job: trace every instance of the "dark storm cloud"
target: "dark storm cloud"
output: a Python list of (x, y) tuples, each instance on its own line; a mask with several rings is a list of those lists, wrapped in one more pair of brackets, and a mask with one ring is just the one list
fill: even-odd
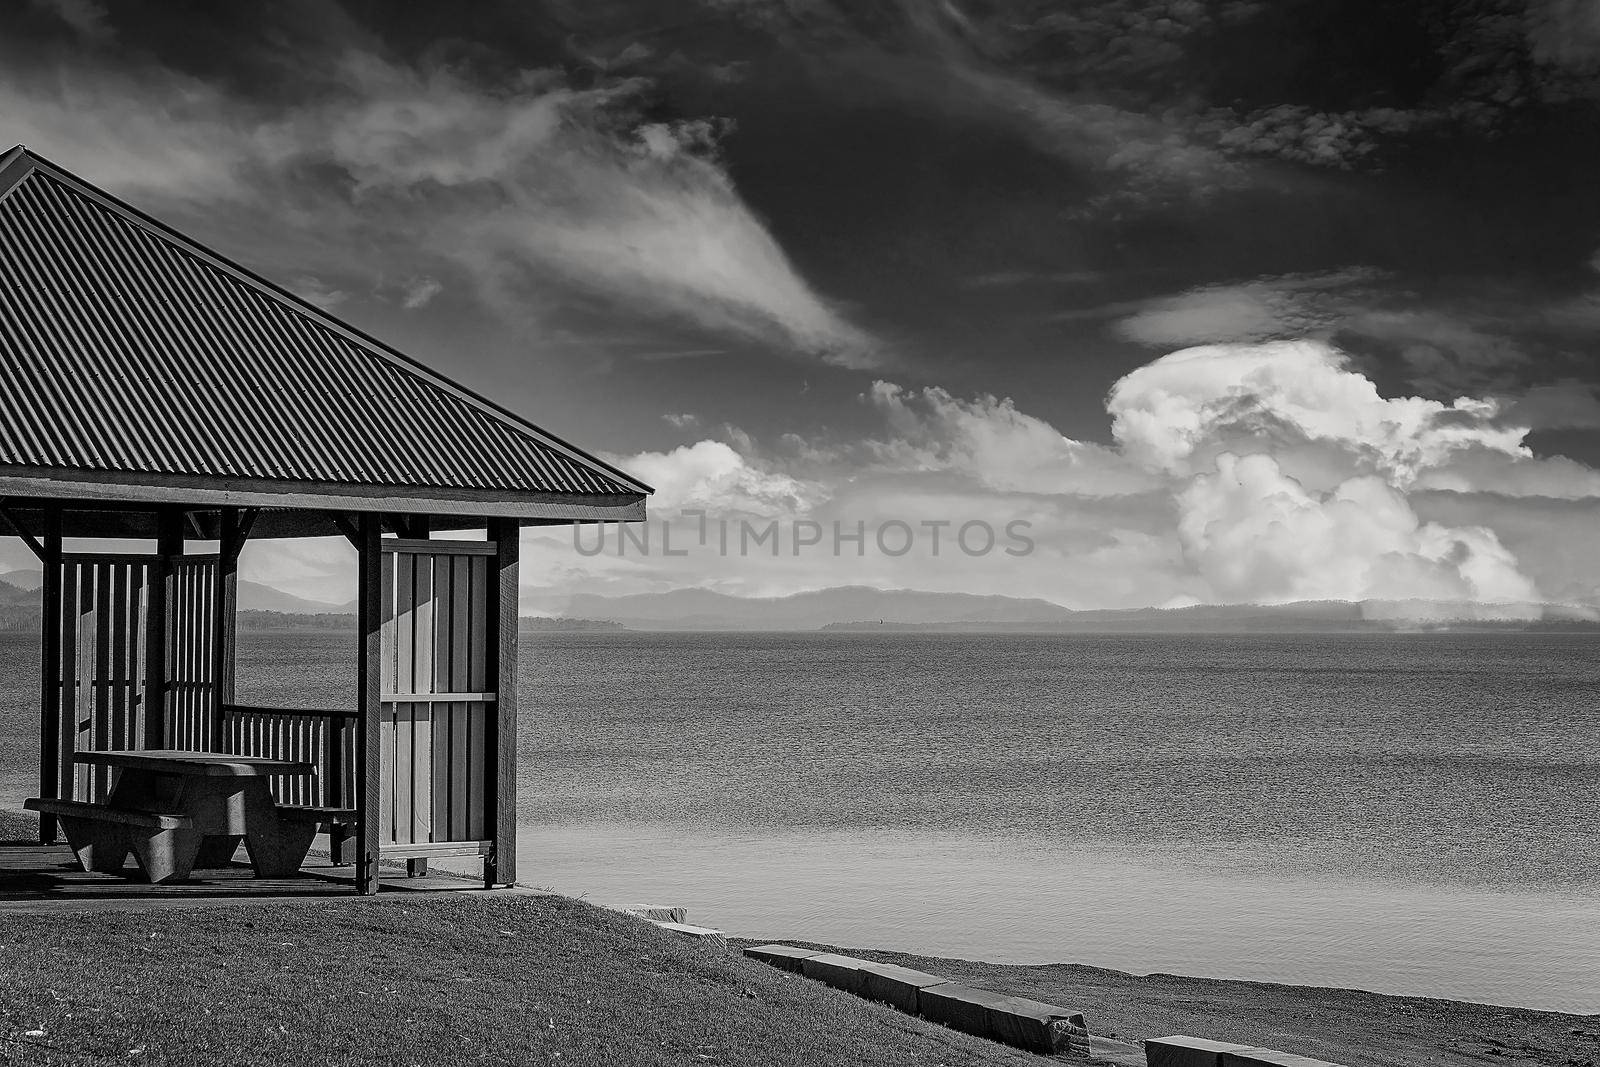
[(1359, 0), (1340, 4), (1227, 0), (1098, 0), (1070, 5), (1011, 0), (972, 5), (891, 2), (852, 4), (782, 0), (706, 0), (707, 8), (733, 13), (802, 53), (871, 68), (884, 85), (956, 108), (980, 109), (1070, 159), (1145, 182), (1180, 181), (1201, 190), (1242, 180), (1229, 158), (1268, 157), (1340, 169), (1378, 163), (1391, 148), (1419, 136), (1494, 133), (1529, 109), (1594, 98), (1600, 83), (1600, 18), (1585, 0)]
[[(383, 249), (382, 259), (414, 280), (386, 286), (403, 308), (420, 308), (445, 288), (443, 276), (468, 285), (499, 308), (535, 322), (550, 317), (551, 282), (567, 287), (571, 297), (675, 317), (705, 329), (848, 367), (877, 363), (876, 344), (807, 283), (741, 196), (720, 160), (721, 125), (714, 119), (653, 116), (653, 84), (625, 75), (591, 77), (581, 86), (559, 64), (477, 63), (449, 42), (413, 58), (395, 53), (365, 30), (351, 29), (304, 51), (267, 48), (281, 62), (276, 80), (249, 84), (191, 73), (191, 56), (62, 47), (38, 57), (17, 56), (0, 77), (0, 102), (9, 135), (147, 204), (198, 214), (227, 203), (240, 226), (255, 216), (251, 245), (271, 247), (273, 225), (288, 216), (317, 237), (293, 250), (307, 296), (329, 306), (344, 299), (336, 276), (351, 247)], [(114, 28), (85, 5), (47, 4), (84, 40), (103, 45)]]

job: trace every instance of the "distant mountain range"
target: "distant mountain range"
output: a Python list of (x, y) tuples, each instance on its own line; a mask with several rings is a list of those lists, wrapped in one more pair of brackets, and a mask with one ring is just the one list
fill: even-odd
[(864, 587), (840, 587), (782, 597), (743, 598), (701, 589), (682, 589), (662, 593), (612, 597), (589, 594), (573, 595), (562, 614), (593, 619), (609, 619), (635, 629), (728, 629), (813, 630), (835, 623), (869, 620), (902, 623), (1020, 623), (1049, 624), (1071, 616), (1068, 610), (1046, 600), (904, 590), (881, 590)]
[[(336, 604), (301, 598), (262, 584), (241, 580), (238, 584), (238, 607), (241, 612), (256, 612), (303, 616), (325, 616), (354, 615), (354, 603)], [(38, 599), (42, 578), (40, 571), (19, 569), (0, 575), (0, 630), (37, 629)]]
[[(1154, 633), (1387, 631), (1429, 629), (1545, 629), (1600, 630), (1600, 612), (1580, 606), (1549, 604), (1484, 604), (1450, 601), (1299, 602), (1275, 605), (1205, 605), (1168, 609), (1073, 610), (1043, 599), (855, 587), (839, 587), (781, 597), (738, 597), (698, 588), (614, 597), (594, 594), (560, 595), (548, 591), (524, 596), (522, 631), (615, 630), (1042, 632), (1149, 632)], [(354, 605), (311, 601), (254, 582), (239, 581), (240, 625), (247, 629), (345, 628), (353, 626)], [(37, 629), (39, 572), (34, 571), (14, 571), (0, 576), (0, 630)]]
[(1600, 613), (1580, 607), (1545, 604), (1484, 605), (1468, 602), (1430, 601), (1300, 602), (1278, 605), (1233, 605), (1076, 611), (1043, 599), (851, 587), (840, 587), (782, 597), (746, 598), (697, 589), (612, 597), (584, 593), (543, 605), (566, 614), (616, 622), (634, 630), (882, 630), (1100, 632), (1212, 632), (1369, 630), (1384, 631), (1440, 627), (1504, 629), (1553, 628), (1600, 629)]

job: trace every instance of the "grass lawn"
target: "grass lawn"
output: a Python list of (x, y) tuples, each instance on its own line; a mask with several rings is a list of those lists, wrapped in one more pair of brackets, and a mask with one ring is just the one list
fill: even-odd
[(1039, 1063), (1041, 1058), (938, 1027), (737, 956), (719, 953), (645, 923), (565, 898), (521, 896), (408, 899), (389, 899), (42, 916), (0, 914), (0, 1064), (290, 1065), (364, 1063), (391, 1065), (518, 1064), (978, 1065)]

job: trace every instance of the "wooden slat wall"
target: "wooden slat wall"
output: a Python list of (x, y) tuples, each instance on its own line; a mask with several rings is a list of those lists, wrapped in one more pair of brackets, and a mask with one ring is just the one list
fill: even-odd
[(495, 546), (481, 542), (418, 542), (384, 543), (382, 579), (383, 609), (381, 683), (384, 695), (379, 740), (383, 777), (380, 813), (381, 840), (386, 844), (473, 841), (485, 839), (485, 792), (487, 724), (495, 709), (493, 692), (485, 692), (487, 663), (485, 615), (490, 606), (489, 565)]
[(224, 750), (235, 754), (308, 762), (319, 768), (316, 776), (272, 776), (268, 783), (278, 804), (350, 807), (353, 803), (348, 784), (354, 781), (355, 716), (353, 712), (312, 709), (267, 708), (231, 704), (223, 706)]
[(170, 748), (219, 751), (223, 739), (216, 736), (212, 712), (215, 688), (215, 660), (213, 654), (218, 563), (217, 556), (183, 556), (173, 562), (167, 602), (169, 625), (167, 644), (166, 720), (165, 741)]
[(47, 623), (60, 636), (58, 674), (61, 681), (61, 720), (59, 788), (62, 795), (83, 800), (103, 800), (109, 789), (109, 775), (105, 768), (81, 768), (72, 761), (75, 752), (142, 747), (145, 730), (145, 658), (148, 585), (151, 561), (145, 556), (65, 554), (60, 564), (61, 614)]

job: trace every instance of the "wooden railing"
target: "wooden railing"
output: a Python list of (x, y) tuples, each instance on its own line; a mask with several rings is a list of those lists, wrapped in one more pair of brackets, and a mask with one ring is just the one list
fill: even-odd
[(282, 804), (346, 807), (354, 807), (352, 784), (356, 779), (355, 758), (355, 729), (359, 714), (354, 710), (279, 708), (226, 703), (223, 707), (224, 747), (233, 754), (308, 762), (318, 769), (314, 776), (274, 776), (269, 783), (276, 800)]

